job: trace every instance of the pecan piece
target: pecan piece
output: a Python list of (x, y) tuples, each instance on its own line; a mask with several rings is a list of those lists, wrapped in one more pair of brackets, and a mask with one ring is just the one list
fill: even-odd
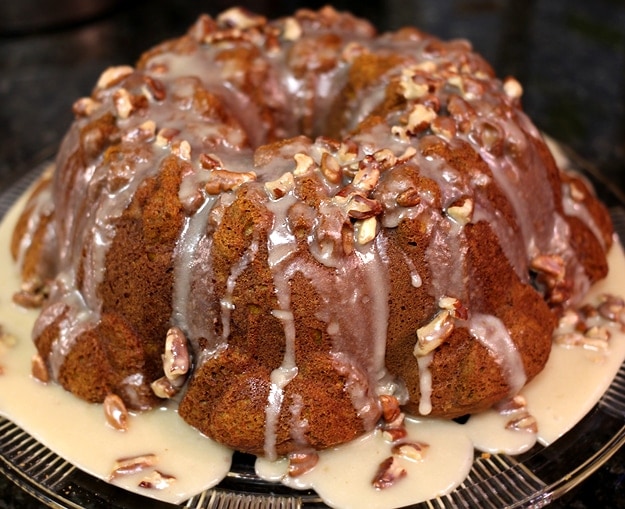
[(372, 241), (375, 237), (377, 233), (377, 229), (378, 223), (376, 217), (372, 215), (372, 217), (357, 221), (355, 225), (355, 234), (356, 242), (360, 245), (364, 245)]
[(500, 414), (505, 415), (517, 412), (525, 409), (527, 404), (526, 400), (523, 396), (519, 394), (501, 401), (495, 405), (494, 409), (495, 408)]
[(616, 322), (621, 321), (625, 311), (625, 301), (619, 297), (617, 297), (610, 295), (604, 295), (600, 304), (598, 305), (597, 310), (602, 317), (608, 320)]
[(415, 104), (409, 114), (407, 124), (407, 132), (413, 135), (428, 128), (432, 122), (436, 119), (437, 115), (434, 110), (421, 104)]
[[(158, 146), (163, 148), (169, 146), (174, 137), (178, 135), (181, 132), (177, 129), (171, 128), (163, 128), (157, 133), (155, 143)], [(200, 163), (201, 161), (201, 156), (200, 157)]]
[(147, 75), (143, 77), (146, 85), (145, 90), (153, 100), (158, 101), (163, 101), (166, 97), (166, 89), (164, 84), (162, 81)]
[(115, 461), (111, 474), (109, 476), (108, 480), (111, 481), (121, 476), (133, 474), (155, 466), (159, 460), (155, 454), (146, 454), (137, 456), (122, 458)]
[(506, 425), (506, 429), (509, 429), (517, 431), (526, 431), (536, 434), (538, 430), (536, 419), (530, 414), (525, 412), (520, 415), (520, 416), (509, 421)]
[(504, 80), (503, 85), (504, 93), (512, 99), (520, 99), (523, 93), (523, 89), (521, 84), (517, 80), (512, 77), (509, 77)]
[(293, 171), (294, 176), (301, 176), (306, 174), (310, 171), (315, 167), (315, 163), (313, 159), (309, 155), (302, 153), (296, 153), (293, 157), (296, 163), (296, 167)]
[(297, 477), (313, 469), (319, 461), (319, 456), (317, 452), (310, 450), (312, 451), (305, 451), (293, 452), (288, 455), (288, 475), (291, 477)]
[(190, 143), (186, 140), (180, 140), (171, 144), (171, 152), (179, 158), (186, 161), (191, 161), (191, 153), (192, 151)]
[(85, 117), (89, 116), (96, 110), (101, 106), (101, 103), (89, 97), (83, 97), (74, 102), (72, 109), (73, 113), (77, 116), (81, 117)]
[(328, 152), (324, 152), (321, 159), (321, 163), (320, 168), (322, 173), (328, 182), (335, 184), (340, 184), (342, 180), (342, 171), (341, 167), (336, 158), (329, 153)]
[(410, 187), (399, 194), (396, 199), (396, 203), (400, 206), (405, 207), (412, 207), (417, 205), (421, 202), (421, 198), (417, 189), (413, 187)]
[(25, 308), (37, 308), (41, 306), (49, 294), (49, 286), (42, 281), (37, 277), (25, 281), (21, 284), (20, 291), (16, 292), (12, 297), (13, 302)]
[(142, 488), (160, 490), (168, 488), (176, 481), (175, 477), (171, 475), (163, 473), (157, 470), (153, 470), (152, 472), (145, 477), (139, 482), (138, 486)]
[(174, 386), (171, 381), (165, 375), (150, 384), (151, 389), (156, 396), (163, 399), (167, 399), (171, 398), (176, 395), (179, 391), (179, 387)]
[(415, 357), (420, 357), (428, 354), (433, 351), (445, 341), (450, 336), (454, 329), (454, 325), (452, 316), (449, 310), (443, 309), (429, 323), (421, 327), (417, 331), (417, 341), (415, 345), (413, 353)]
[(550, 255), (547, 254), (543, 255), (536, 255), (530, 262), (530, 268), (538, 272), (554, 278), (558, 281), (564, 279), (566, 269), (564, 259), (558, 255)]
[(237, 7), (233, 7), (221, 13), (217, 18), (217, 22), (222, 26), (228, 28), (237, 28), (243, 30), (264, 26), (267, 21), (265, 17), (253, 13), (245, 8)]
[(211, 170), (211, 178), (205, 185), (205, 189), (208, 194), (213, 195), (220, 194), (221, 192), (234, 190), (247, 182), (256, 181), (256, 174), (253, 172), (237, 172), (220, 169)]
[(133, 72), (133, 68), (130, 66), (116, 66), (107, 68), (101, 75), (97, 83), (96, 87), (100, 89), (108, 88), (116, 84), (129, 75)]
[(389, 442), (394, 443), (398, 442), (406, 437), (408, 433), (405, 427), (385, 427), (382, 432), (382, 436), (385, 440)]
[(168, 380), (175, 383), (179, 378), (187, 374), (190, 367), (190, 357), (188, 349), (187, 340), (183, 332), (180, 328), (174, 326), (169, 329), (166, 336), (165, 352), (162, 357), (164, 373)]
[(458, 318), (465, 321), (468, 317), (468, 310), (462, 303), (459, 299), (453, 297), (447, 296), (443, 296), (439, 298), (438, 303), (439, 308), (449, 311), (454, 318)]
[(303, 33), (302, 28), (299, 22), (293, 17), (285, 17), (282, 33), (282, 39), (289, 41), (295, 41), (299, 39)]
[(367, 219), (371, 217), (379, 215), (382, 212), (383, 208), (380, 202), (357, 194), (352, 194), (347, 201), (346, 206), (347, 215), (352, 218), (357, 219)]
[(359, 191), (367, 193), (373, 190), (379, 181), (380, 175), (380, 171), (377, 167), (377, 164), (366, 165), (372, 160), (371, 156), (367, 156), (366, 161), (363, 159), (363, 163), (355, 175), (352, 182), (352, 186)]
[(415, 461), (419, 461), (423, 460), (426, 452), (430, 445), (422, 442), (402, 442), (394, 445), (391, 450), (393, 454), (397, 455), (404, 458)]
[(43, 383), (48, 383), (50, 380), (50, 376), (47, 365), (43, 359), (39, 354), (35, 354), (32, 358), (31, 363), (31, 372), (33, 377), (37, 380)]
[(125, 88), (121, 88), (113, 94), (113, 100), (117, 114), (121, 119), (125, 119), (129, 118), (132, 113), (135, 109), (132, 98), (129, 92)]
[(455, 221), (459, 225), (463, 226), (471, 222), (473, 214), (473, 200), (469, 198), (465, 198), (461, 203), (452, 205), (448, 207), (446, 212), (449, 217)]
[(399, 463), (395, 457), (392, 456), (385, 459), (384, 461), (380, 463), (379, 468), (372, 482), (374, 488), (380, 490), (388, 488), (394, 485), (399, 480), (407, 475), (406, 471)]
[(13, 294), (12, 299), (14, 303), (20, 306), (25, 308), (32, 309), (41, 307), (45, 299), (45, 295), (41, 293), (33, 293), (22, 290)]
[(379, 398), (382, 410), (382, 414), (385, 422), (389, 423), (397, 420), (401, 413), (401, 411), (398, 399), (395, 396), (382, 394)]
[(273, 181), (266, 182), (264, 186), (266, 190), (269, 194), (271, 198), (275, 199), (279, 199), (287, 195), (290, 191), (294, 189), (295, 185), (293, 174), (289, 172), (287, 172), (277, 179)]
[(129, 417), (128, 411), (122, 399), (117, 394), (108, 394), (103, 403), (103, 408), (107, 423), (116, 430), (122, 431), (126, 431), (129, 425), (128, 421)]

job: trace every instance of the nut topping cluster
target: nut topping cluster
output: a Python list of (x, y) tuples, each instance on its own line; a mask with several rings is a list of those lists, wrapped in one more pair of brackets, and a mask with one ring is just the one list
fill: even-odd
[(535, 417), (528, 412), (525, 398), (521, 395), (516, 395), (516, 396), (500, 402), (494, 407), (500, 414), (510, 418), (506, 425), (506, 429), (517, 431), (524, 431), (536, 434), (538, 431), (538, 426)]
[(387, 395), (381, 395), (379, 399), (382, 412), (382, 421), (379, 426), (385, 440), (390, 443), (391, 456), (384, 459), (380, 464), (372, 482), (373, 488), (380, 490), (394, 486), (398, 481), (407, 476), (407, 471), (402, 464), (403, 460), (414, 461), (423, 461), (429, 445), (422, 442), (407, 440), (407, 430), (404, 423), (405, 415), (400, 408), (399, 402), (395, 396)]
[(540, 254), (530, 260), (530, 268), (536, 275), (536, 282), (544, 288), (546, 300), (554, 305), (562, 304), (571, 296), (572, 292), (571, 283), (566, 280), (566, 265), (562, 256), (555, 254)]
[(50, 288), (48, 283), (40, 280), (40, 278), (34, 277), (32, 279), (22, 282), (20, 290), (13, 295), (12, 300), (17, 304), (25, 308), (40, 308), (48, 296)]
[(622, 298), (611, 295), (605, 294), (599, 297), (597, 302), (593, 304), (586, 304), (576, 309), (567, 309), (561, 317), (554, 333), (554, 342), (559, 345), (570, 347), (582, 347), (589, 350), (600, 352), (606, 352), (609, 346), (612, 328), (616, 328), (622, 331), (625, 330), (625, 302)]

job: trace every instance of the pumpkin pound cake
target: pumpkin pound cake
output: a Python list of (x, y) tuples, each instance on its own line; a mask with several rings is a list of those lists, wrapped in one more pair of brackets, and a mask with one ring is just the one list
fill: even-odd
[(512, 78), (501, 80), (465, 40), (443, 41), (411, 28), (378, 35), (368, 22), (328, 7), (271, 21), (238, 8), (215, 17), (201, 16), (185, 35), (146, 51), (135, 66), (107, 68), (90, 94), (74, 103), (75, 120), (58, 151), (54, 170), (40, 179), (15, 229), (11, 250), (22, 269), (23, 287), (16, 301), (43, 308), (32, 333), (38, 353), (32, 366), (38, 378), (57, 382), (80, 398), (115, 409), (146, 410), (169, 400), (179, 401), (180, 417), (209, 437), (236, 450), (272, 458), (286, 454), (331, 448), (406, 414), (452, 418), (484, 410), (513, 396), (546, 365), (559, 316), (607, 273), (606, 255), (613, 237), (609, 216), (583, 178), (559, 171), (542, 137), (521, 108), (522, 86)]

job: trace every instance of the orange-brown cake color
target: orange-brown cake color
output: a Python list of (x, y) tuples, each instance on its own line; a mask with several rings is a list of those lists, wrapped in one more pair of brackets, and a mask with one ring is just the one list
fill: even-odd
[(87, 401), (101, 402), (114, 393), (131, 409), (149, 409), (165, 398), (179, 398), (179, 415), (206, 435), (237, 450), (273, 457), (299, 450), (324, 449), (353, 439), (378, 425), (385, 401), (398, 401), (406, 413), (452, 418), (479, 411), (515, 394), (546, 364), (559, 311), (581, 299), (591, 284), (607, 274), (605, 254), (613, 239), (609, 217), (582, 177), (561, 173), (537, 130), (521, 109), (522, 87), (512, 78), (501, 81), (465, 40), (445, 42), (411, 28), (378, 35), (369, 23), (328, 7), (272, 21), (239, 9), (200, 18), (187, 34), (144, 53), (136, 66), (106, 69), (90, 96), (74, 103), (76, 119), (60, 147), (54, 172), (39, 183), (17, 226), (11, 248), (23, 271), (24, 287), (15, 299), (43, 307), (33, 333), (40, 363), (51, 379)]

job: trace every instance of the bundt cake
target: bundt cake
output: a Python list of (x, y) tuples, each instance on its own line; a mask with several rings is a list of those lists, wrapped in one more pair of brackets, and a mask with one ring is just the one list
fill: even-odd
[(368, 22), (328, 7), (271, 21), (241, 9), (231, 9), (214, 18), (203, 14), (184, 36), (163, 43), (142, 55), (135, 67), (123, 66), (105, 70), (90, 96), (74, 103), (75, 120), (58, 151), (54, 171), (41, 177), (16, 228), (11, 249), (22, 268), (24, 285), (14, 299), (26, 305), (43, 305), (32, 335), (38, 352), (33, 370), (41, 380), (54, 380), (82, 399), (144, 411), (166, 399), (179, 401), (179, 415), (204, 434), (237, 450), (271, 457), (296, 451), (327, 448), (353, 439), (376, 426), (388, 401), (396, 401), (405, 413), (453, 418), (485, 409), (514, 394), (541, 370), (549, 355), (558, 314), (607, 273), (605, 254), (613, 239), (609, 216), (582, 177), (560, 173), (541, 135), (521, 109), (522, 86), (514, 79), (497, 80), (491, 67), (463, 40), (445, 42), (412, 28), (378, 35)]

